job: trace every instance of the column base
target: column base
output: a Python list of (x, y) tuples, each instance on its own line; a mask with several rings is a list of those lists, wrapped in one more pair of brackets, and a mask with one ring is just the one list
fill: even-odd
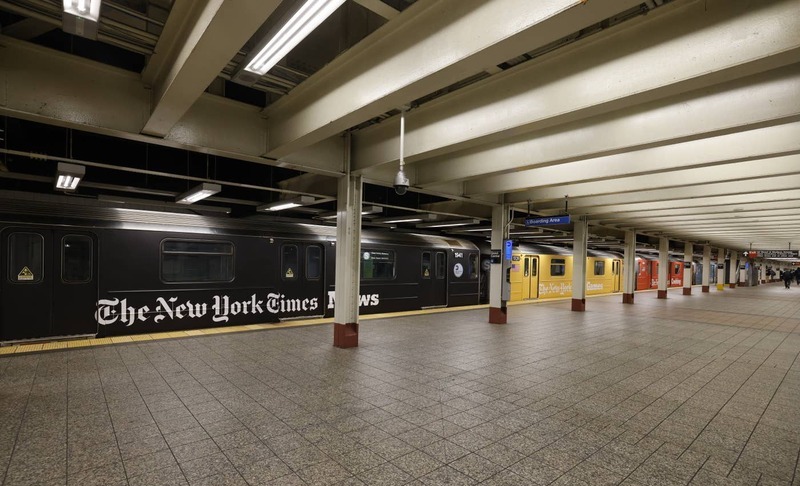
[(622, 302), (625, 304), (634, 304), (634, 295), (633, 293), (627, 294), (629, 293), (623, 293), (622, 298), (623, 296)]
[(496, 324), (507, 324), (507, 307), (503, 306), (504, 307), (489, 307), (489, 323)]
[(354, 323), (342, 324), (334, 323), (334, 347), (344, 348), (357, 347), (358, 345), (358, 323)]
[(704, 293), (708, 293), (710, 291), (710, 287), (708, 286), (702, 286), (702, 292)]
[(660, 299), (666, 299), (667, 297), (667, 290), (658, 290), (658, 293), (657, 298)]
[(585, 299), (572, 299), (572, 303), (571, 308), (572, 311), (578, 311), (580, 312), (585, 311)]
[(734, 283), (730, 283), (729, 286), (729, 288), (736, 288), (736, 284)]
[(692, 291), (691, 287), (687, 288), (688, 287), (684, 287), (683, 290), (683, 295), (691, 295)]

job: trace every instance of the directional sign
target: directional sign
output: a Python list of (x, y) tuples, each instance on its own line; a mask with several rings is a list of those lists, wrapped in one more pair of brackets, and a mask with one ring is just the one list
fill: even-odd
[(752, 251), (745, 252), (747, 257), (754, 258), (800, 258), (800, 251), (796, 250), (758, 250)]
[(562, 216), (543, 217), (531, 218), (526, 218), (524, 222), (526, 227), (531, 226), (540, 226), (557, 225), (570, 224), (570, 215), (564, 215)]

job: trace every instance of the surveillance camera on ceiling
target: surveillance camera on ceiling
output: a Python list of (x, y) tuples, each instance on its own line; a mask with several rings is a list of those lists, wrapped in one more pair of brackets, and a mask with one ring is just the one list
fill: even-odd
[(407, 191), (410, 185), (409, 180), (406, 176), (402, 168), (398, 172), (395, 177), (393, 186), (397, 195), (404, 195)]

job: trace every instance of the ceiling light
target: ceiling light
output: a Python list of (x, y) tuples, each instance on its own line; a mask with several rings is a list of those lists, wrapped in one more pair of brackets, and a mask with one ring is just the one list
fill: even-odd
[(258, 206), (256, 211), (278, 211), (312, 204), (316, 202), (315, 197), (304, 195), (292, 198), (281, 200)]
[(90, 39), (97, 40), (98, 22), (100, 14), (101, 0), (63, 0), (63, 14), (62, 27), (65, 32)]
[(219, 184), (209, 183), (203, 183), (196, 186), (184, 193), (177, 196), (175, 201), (180, 204), (191, 204), (200, 200), (204, 199), (221, 191), (221, 187)]
[(383, 212), (383, 208), (379, 206), (375, 206), (373, 205), (371, 206), (366, 206), (362, 207), (362, 211), (361, 214), (364, 215), (378, 214)]
[(404, 218), (389, 218), (385, 220), (379, 221), (375, 222), (388, 223), (386, 224), (397, 223), (422, 222), (424, 218), (418, 217), (408, 217)]
[(457, 220), (437, 222), (425, 223), (421, 223), (416, 225), (417, 228), (433, 228), (448, 227), (463, 226), (477, 224), (480, 222), (478, 219), (467, 219), (465, 220)]
[(85, 174), (85, 167), (80, 165), (59, 162), (57, 166), (57, 171), (56, 175), (55, 188), (60, 190), (69, 191), (74, 191)]
[(306, 37), (339, 7), (343, 4), (345, 0), (307, 0), (267, 42), (247, 64), (244, 69), (240, 71), (241, 75), (234, 76), (234, 80), (246, 84), (254, 84), (259, 78), (246, 73), (254, 73), (260, 76), (264, 75), (282, 59), (301, 41)]

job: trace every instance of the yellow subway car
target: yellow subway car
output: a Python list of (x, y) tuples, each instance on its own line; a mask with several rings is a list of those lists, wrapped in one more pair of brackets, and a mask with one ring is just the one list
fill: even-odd
[[(511, 301), (568, 297), (572, 296), (573, 258), (570, 249), (543, 245), (522, 244), (514, 249), (510, 274), (511, 290)], [(587, 260), (587, 295), (612, 293), (623, 291), (622, 278), (622, 255), (608, 252), (589, 250)]]

